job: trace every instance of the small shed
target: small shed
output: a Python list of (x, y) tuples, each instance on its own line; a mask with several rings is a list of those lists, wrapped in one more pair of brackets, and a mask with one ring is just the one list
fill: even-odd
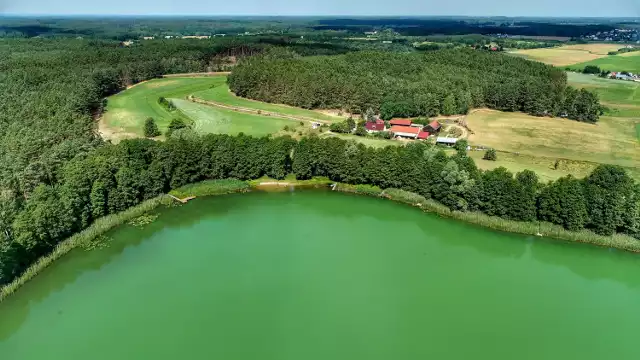
[(416, 139), (421, 130), (418, 128), (407, 126), (400, 126), (396, 125), (398, 126), (392, 126), (390, 130), (395, 136), (411, 138), (412, 139)]
[(439, 132), (441, 128), (441, 124), (436, 120), (434, 120), (425, 127), (425, 130), (431, 133), (437, 133)]
[(448, 146), (452, 146), (456, 144), (458, 140), (457, 138), (449, 138), (443, 137), (439, 137), (436, 139), (436, 143), (438, 144), (442, 144)]
[(425, 131), (420, 131), (417, 138), (423, 140), (427, 139), (429, 137), (430, 133)]

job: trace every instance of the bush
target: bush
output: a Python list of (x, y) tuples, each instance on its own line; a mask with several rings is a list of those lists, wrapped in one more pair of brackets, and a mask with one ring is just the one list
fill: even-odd
[(169, 125), (167, 133), (167, 137), (170, 137), (172, 133), (176, 131), (177, 130), (187, 128), (187, 124), (185, 124), (183, 120), (177, 118), (173, 118), (175, 119), (172, 119)]
[(366, 136), (367, 134), (366, 128), (362, 125), (361, 124), (357, 126), (354, 134), (358, 136)]
[(483, 157), (484, 160), (496, 161), (497, 159), (497, 154), (495, 150), (496, 149), (490, 149), (486, 151), (484, 156)]
[(144, 129), (144, 136), (148, 138), (152, 138), (161, 135), (161, 133), (158, 128), (153, 118), (151, 117), (150, 117), (145, 120)]

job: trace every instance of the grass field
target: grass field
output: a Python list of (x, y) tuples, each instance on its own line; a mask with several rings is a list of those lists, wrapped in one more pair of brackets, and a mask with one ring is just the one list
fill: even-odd
[(315, 111), (283, 105), (273, 104), (251, 100), (239, 97), (230, 92), (226, 82), (226, 77), (220, 77), (215, 87), (194, 93), (193, 95), (198, 98), (209, 101), (215, 101), (227, 105), (253, 109), (284, 114), (288, 115), (305, 117), (310, 118), (327, 121), (332, 121), (343, 120), (342, 118), (328, 115)]
[(236, 112), (228, 110), (195, 103), (187, 100), (177, 99), (172, 99), (173, 103), (187, 116), (194, 121), (193, 128), (200, 133), (213, 133), (230, 134), (234, 135), (242, 132), (249, 135), (261, 136), (276, 132), (287, 125), (294, 125), (298, 123), (291, 120), (268, 117)]
[(186, 78), (156, 79), (139, 84), (127, 90), (108, 98), (106, 110), (102, 120), (105, 127), (102, 131), (110, 131), (113, 138), (142, 136), (144, 121), (149, 117), (153, 117), (162, 132), (166, 131), (168, 125), (172, 118), (187, 118), (178, 111), (169, 112), (157, 103), (160, 97), (181, 99), (192, 93), (210, 88), (214, 84), (221, 80), (216, 77), (203, 77), (201, 78)]
[(629, 118), (602, 117), (597, 125), (588, 124), (564, 119), (534, 117), (519, 113), (506, 113), (490, 110), (478, 110), (467, 117), (468, 126), (476, 133), (468, 137), (471, 144), (482, 145), (509, 152), (538, 157), (616, 164), (631, 168), (636, 168), (640, 166), (640, 146), (635, 129), (640, 120)]
[(580, 62), (571, 66), (572, 69), (581, 70), (588, 65), (595, 65), (604, 70), (620, 72), (625, 71), (636, 73), (640, 72), (640, 52), (631, 52), (619, 55), (614, 55), (600, 58), (589, 61)]
[(587, 75), (579, 73), (568, 72), (568, 80), (570, 85), (579, 88), (585, 88), (598, 94), (602, 104), (608, 108), (606, 115), (618, 117), (633, 117), (640, 118), (640, 83), (636, 82), (608, 79), (606, 79), (591, 75)]
[(582, 63), (602, 58), (607, 57), (609, 52), (618, 50), (622, 45), (610, 44), (580, 44), (576, 45), (567, 45), (558, 47), (524, 50), (519, 50), (512, 52), (512, 54), (548, 64), (561, 67)]
[[(100, 131), (104, 138), (116, 141), (127, 138), (143, 137), (143, 124), (147, 117), (153, 117), (160, 129), (164, 134), (172, 118), (181, 118), (193, 124), (195, 130), (202, 133), (216, 133), (235, 134), (242, 133), (259, 136), (277, 132), (287, 125), (295, 127), (299, 122), (291, 120), (245, 113), (194, 103), (184, 99), (189, 95), (195, 94), (199, 97), (233, 106), (244, 107), (299, 116), (311, 117), (322, 120), (335, 120), (339, 118), (308, 110), (279, 105), (270, 104), (239, 98), (230, 93), (226, 84), (226, 76), (214, 76), (210, 77), (164, 78), (141, 83), (127, 90), (108, 98), (106, 110), (100, 124)], [(177, 107), (178, 111), (168, 111), (157, 103), (161, 96), (169, 100)]]

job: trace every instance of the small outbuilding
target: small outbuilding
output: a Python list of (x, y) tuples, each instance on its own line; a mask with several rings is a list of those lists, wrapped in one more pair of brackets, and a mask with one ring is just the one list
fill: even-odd
[(443, 137), (439, 137), (436, 139), (436, 143), (448, 146), (453, 146), (457, 143), (458, 139), (456, 138), (449, 138)]
[(425, 131), (420, 131), (418, 134), (417, 138), (422, 140), (426, 140), (430, 135), (430, 133)]
[(438, 133), (441, 129), (441, 124), (436, 120), (434, 120), (425, 127), (425, 131), (427, 131), (431, 133)]

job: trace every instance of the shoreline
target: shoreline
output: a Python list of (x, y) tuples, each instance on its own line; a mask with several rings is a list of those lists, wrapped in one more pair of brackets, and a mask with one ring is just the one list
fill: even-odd
[(134, 218), (141, 216), (162, 206), (171, 206), (176, 203), (184, 204), (175, 198), (219, 196), (234, 193), (245, 193), (253, 190), (266, 191), (273, 189), (302, 188), (323, 188), (327, 190), (385, 199), (416, 207), (426, 213), (430, 213), (490, 229), (505, 232), (524, 235), (539, 236), (558, 241), (589, 244), (604, 248), (611, 248), (640, 254), (640, 240), (624, 235), (602, 236), (587, 230), (576, 232), (567, 230), (557, 225), (540, 222), (519, 222), (486, 215), (478, 212), (466, 212), (452, 211), (445, 206), (433, 200), (411, 192), (393, 188), (385, 189), (369, 185), (353, 185), (330, 181), (325, 178), (316, 178), (308, 180), (285, 180), (281, 181), (263, 178), (258, 180), (242, 181), (233, 179), (217, 180), (210, 180), (187, 185), (141, 203), (122, 212), (109, 215), (96, 220), (93, 224), (56, 245), (52, 252), (40, 258), (13, 281), (0, 288), (0, 303), (54, 262), (76, 248), (89, 243), (96, 238)]

